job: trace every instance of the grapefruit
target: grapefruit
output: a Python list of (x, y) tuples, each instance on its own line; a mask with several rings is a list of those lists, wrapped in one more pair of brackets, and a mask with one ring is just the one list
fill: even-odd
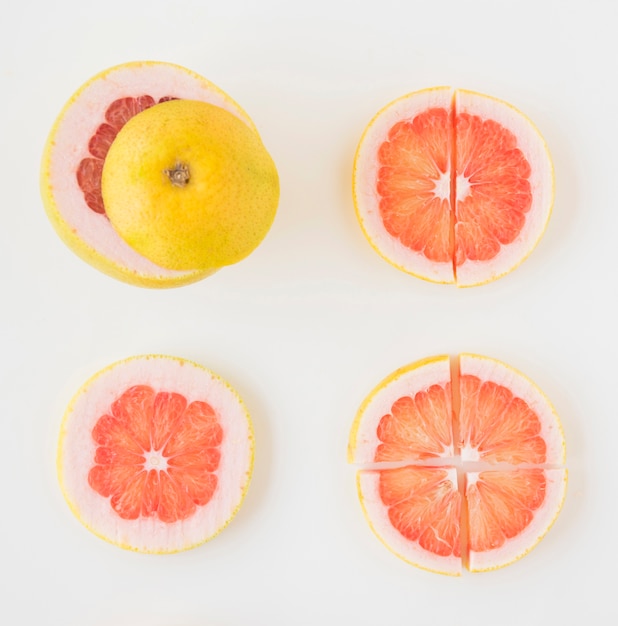
[(245, 405), (230, 385), (205, 368), (183, 359), (158, 355), (148, 355), (130, 358), (113, 364), (96, 374), (81, 387), (69, 404), (62, 423), (57, 459), (60, 484), (69, 506), (80, 521), (96, 535), (126, 549), (152, 553), (171, 553), (194, 547), (217, 535), (237, 512), (246, 493), (252, 472), (254, 444), (252, 425)]
[(492, 97), (464, 90), (438, 87), (411, 93), (392, 102), (377, 113), (363, 133), (355, 155), (353, 182), (354, 205), (363, 231), (374, 249), (390, 263), (402, 270), (429, 281), (469, 286), (483, 284), (507, 274), (529, 255), (543, 234), (552, 211), (554, 183), (552, 162), (545, 142), (531, 121), (510, 105)]
[(352, 426), (348, 448), (348, 461), (358, 465), (357, 486), (363, 511), (376, 535), (398, 556), (423, 569), (459, 576), (464, 565), (472, 572), (505, 567), (531, 550), (547, 532), (560, 511), (566, 492), (565, 443), (560, 421), (550, 402), (535, 384), (517, 370), (488, 357), (464, 354), (454, 359), (444, 356), (425, 359), (399, 369), (381, 382), (363, 401)]
[(228, 95), (204, 78), (181, 66), (158, 62), (131, 62), (103, 71), (78, 89), (62, 110), (49, 134), (42, 158), (41, 185), (44, 207), (58, 234), (75, 253), (104, 273), (129, 283), (147, 287), (169, 287), (194, 282), (244, 258), (261, 243), (274, 219), (279, 195), (278, 173), (250, 118)]

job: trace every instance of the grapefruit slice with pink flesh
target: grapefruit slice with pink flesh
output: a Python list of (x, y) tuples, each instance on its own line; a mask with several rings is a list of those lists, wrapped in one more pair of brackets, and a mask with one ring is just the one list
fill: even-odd
[(357, 485), (363, 510), (375, 534), (399, 557), (424, 569), (459, 576), (464, 565), (472, 572), (505, 567), (531, 550), (547, 532), (560, 511), (566, 492), (565, 443), (559, 418), (546, 396), (526, 376), (497, 360), (464, 353), (455, 359), (443, 356), (426, 359), (397, 370), (381, 382), (363, 402), (352, 425), (347, 459), (358, 466)]
[(361, 227), (374, 249), (390, 263), (406, 272), (434, 282), (471, 286), (489, 282), (511, 271), (532, 252), (545, 230), (553, 205), (553, 168), (546, 144), (535, 126), (520, 112), (508, 104), (488, 96), (464, 90), (438, 87), (409, 94), (394, 101), (378, 112), (362, 135), (355, 157), (353, 183), (354, 204)]
[(69, 506), (81, 522), (95, 534), (126, 549), (154, 553), (176, 552), (197, 546), (218, 534), (237, 512), (246, 493), (252, 472), (254, 443), (252, 426), (244, 403), (230, 385), (205, 368), (186, 360), (158, 355), (146, 355), (120, 361), (99, 372), (84, 384), (71, 401), (63, 420), (58, 451), (58, 470), (61, 487)]
[(194, 269), (171, 269), (158, 265), (135, 250), (122, 238), (107, 217), (101, 190), (101, 181), (105, 159), (116, 137), (129, 121), (140, 113), (170, 100), (192, 100), (211, 104), (231, 114), (245, 125), (257, 136), (257, 130), (249, 117), (236, 102), (210, 81), (183, 67), (163, 62), (132, 62), (113, 67), (95, 76), (80, 88), (65, 105), (52, 128), (44, 149), (41, 172), (41, 188), (45, 209), (52, 224), (62, 239), (76, 254), (101, 271), (125, 282), (146, 287), (172, 287), (197, 281), (213, 273), (218, 268)]
[(446, 458), (452, 458), (454, 454), (452, 426), (452, 403), (450, 363), (447, 355), (423, 360), (397, 370), (386, 379), (365, 399), (352, 428), (348, 450), (349, 462), (359, 464), (393, 461), (399, 462)]

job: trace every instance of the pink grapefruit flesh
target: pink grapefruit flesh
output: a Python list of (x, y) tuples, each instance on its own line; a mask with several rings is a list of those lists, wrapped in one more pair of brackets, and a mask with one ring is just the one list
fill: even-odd
[(435, 88), (409, 94), (388, 105), (375, 116), (364, 133), (356, 153), (353, 182), (355, 205), (362, 228), (374, 248), (385, 258), (400, 269), (431, 281), (469, 286), (485, 283), (506, 274), (528, 256), (542, 235), (550, 215), (553, 201), (553, 169), (545, 143), (531, 122), (511, 106), (494, 98), (463, 90)]
[(241, 401), (229, 385), (204, 368), (178, 358), (144, 355), (116, 363), (91, 378), (79, 391), (68, 408), (63, 422), (58, 459), (60, 480), (67, 501), (78, 518), (97, 535), (125, 548), (147, 552), (175, 552), (200, 544), (217, 534), (229, 521), (239, 507), (248, 486), (253, 462), (253, 435), (248, 415)]
[[(396, 555), (422, 568), (446, 574), (459, 575), (464, 564), (471, 572), (505, 567), (531, 550), (545, 534), (560, 512), (566, 489), (565, 448), (560, 422), (550, 402), (530, 380), (512, 368), (487, 357), (464, 354), (452, 360), (445, 356), (430, 358), (401, 368), (382, 381), (361, 405), (353, 425), (348, 448), (348, 461), (360, 465), (357, 482), (362, 508), (374, 532)], [(446, 402), (440, 389), (451, 396)]]

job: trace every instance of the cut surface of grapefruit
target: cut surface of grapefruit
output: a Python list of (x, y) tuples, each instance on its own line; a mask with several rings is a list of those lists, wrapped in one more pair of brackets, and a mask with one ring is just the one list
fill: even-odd
[(399, 557), (424, 569), (457, 576), (465, 565), (470, 571), (483, 571), (506, 566), (530, 551), (546, 533), (560, 511), (566, 490), (565, 443), (560, 421), (552, 405), (535, 384), (518, 371), (492, 358), (464, 353), (452, 359), (447, 356), (428, 358), (397, 370), (378, 385), (362, 403), (352, 426), (348, 447), (348, 461), (358, 466), (357, 485), (362, 508), (376, 536)]
[(353, 186), (355, 208), (363, 231), (375, 250), (393, 265), (416, 276), (435, 282), (471, 286), (489, 282), (509, 272), (531, 253), (544, 232), (553, 204), (553, 168), (546, 144), (536, 128), (524, 115), (508, 104), (488, 96), (460, 89), (438, 87), (409, 94), (387, 105), (374, 117), (363, 134), (355, 156)]
[(162, 553), (176, 552), (199, 545), (219, 533), (237, 512), (247, 490), (253, 466), (253, 431), (246, 408), (236, 393), (227, 383), (199, 365), (182, 359), (157, 355), (146, 355), (120, 361), (101, 371), (84, 384), (72, 400), (64, 416), (58, 451), (58, 473), (63, 493), (72, 510), (84, 525), (97, 535), (124, 548), (143, 552)]
[[(236, 102), (211, 82), (186, 68), (168, 63), (147, 61), (126, 63), (101, 72), (78, 89), (61, 111), (48, 137), (43, 154), (41, 172), (41, 193), (48, 217), (63, 241), (80, 257), (104, 273), (131, 284), (147, 287), (172, 287), (197, 281), (211, 274), (225, 264), (236, 262), (242, 255), (220, 256), (210, 264), (202, 260), (190, 267), (176, 259), (183, 254), (170, 255), (176, 261), (164, 266), (158, 256), (154, 260), (133, 247), (133, 242), (117, 229), (107, 214), (102, 186), (104, 167), (117, 138), (126, 132), (126, 125), (145, 112), (151, 112), (175, 100), (208, 104), (230, 118), (225, 121), (230, 127), (235, 124), (248, 131), (249, 140), (245, 154), (238, 155), (242, 170), (246, 153), (259, 152), (265, 161), (269, 159), (252, 121)], [(165, 204), (159, 188), (166, 185), (176, 191), (175, 197), (195, 195), (195, 188), (210, 190), (204, 200), (190, 200), (185, 206), (209, 204), (216, 190), (227, 198), (227, 190), (234, 188), (235, 181), (228, 179), (225, 168), (210, 167), (206, 173), (208, 185), (197, 174), (199, 164), (182, 162), (180, 156), (188, 157), (183, 145), (177, 145), (178, 161), (173, 158), (157, 176), (144, 168), (131, 170), (122, 153), (114, 157), (115, 171), (121, 170), (136, 183), (149, 178), (149, 188), (154, 192), (146, 202), (157, 203), (161, 214), (177, 211), (174, 226), (167, 234), (169, 245), (185, 250), (188, 244), (177, 231), (182, 216), (169, 202)], [(245, 256), (261, 241), (273, 220), (278, 198), (278, 180), (274, 164), (269, 162), (267, 177), (268, 192), (258, 185), (256, 195), (264, 200), (258, 211), (246, 212), (243, 204), (238, 204), (238, 221), (244, 220), (244, 226), (228, 232), (230, 241), (244, 243)], [(170, 143), (187, 140), (197, 146), (202, 139), (176, 130), (173, 136), (151, 136), (156, 153), (171, 149)], [(211, 226), (219, 219), (222, 209), (214, 209), (208, 216)], [(144, 200), (136, 195), (135, 200), (127, 205), (136, 211)], [(124, 196), (134, 194), (133, 187), (124, 180)], [(192, 227), (203, 226), (192, 214)], [(229, 218), (217, 232), (234, 223)], [(257, 215), (259, 224), (252, 228), (252, 221)], [(193, 245), (205, 245), (204, 238)], [(229, 216), (231, 202), (225, 208)], [(255, 182), (260, 175), (250, 175)], [(229, 154), (224, 145), (220, 151)]]

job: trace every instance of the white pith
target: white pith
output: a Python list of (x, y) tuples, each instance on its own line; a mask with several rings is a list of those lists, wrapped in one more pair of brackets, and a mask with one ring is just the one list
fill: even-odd
[(459, 373), (477, 376), (482, 380), (490, 380), (511, 390), (513, 394), (526, 401), (539, 418), (541, 425), (541, 435), (547, 443), (547, 458), (541, 466), (525, 465), (493, 464), (481, 459), (477, 449), (468, 446), (453, 450), (438, 459), (419, 460), (409, 459), (382, 463), (373, 461), (376, 448), (380, 443), (376, 431), (380, 418), (389, 412), (393, 402), (402, 395), (408, 395), (407, 389), (426, 388), (436, 382), (443, 384), (451, 381), (449, 358), (444, 356), (425, 360), (420, 367), (412, 364), (389, 377), (370, 393), (357, 414), (349, 447), (349, 461), (361, 466), (357, 473), (359, 496), (366, 516), (374, 533), (398, 556), (422, 568), (449, 574), (459, 574), (462, 564), (460, 559), (452, 557), (446, 559), (424, 550), (415, 543), (407, 540), (393, 527), (388, 516), (388, 509), (381, 500), (378, 491), (379, 470), (411, 465), (429, 467), (435, 466), (448, 469), (455, 483), (463, 494), (464, 485), (476, 482), (479, 472), (496, 471), (517, 471), (521, 469), (538, 467), (544, 471), (547, 481), (546, 495), (542, 505), (534, 514), (534, 519), (527, 528), (500, 548), (480, 553), (470, 553), (469, 570), (474, 571), (498, 568), (512, 562), (533, 548), (549, 529), (559, 513), (566, 492), (567, 470), (563, 467), (565, 462), (565, 442), (559, 419), (549, 400), (533, 382), (511, 367), (491, 358), (463, 353), (459, 358)]
[[(122, 547), (147, 552), (174, 552), (198, 545), (217, 533), (232, 517), (241, 503), (251, 475), (253, 452), (253, 434), (246, 409), (234, 391), (226, 383), (204, 368), (183, 360), (159, 356), (144, 356), (122, 361), (102, 371), (85, 384), (73, 399), (64, 417), (58, 456), (59, 474), (65, 497), (78, 518), (96, 534)], [(198, 400), (205, 401), (214, 409), (224, 433), (219, 466), (216, 472), (218, 482), (216, 491), (209, 503), (198, 508), (195, 514), (187, 519), (170, 524), (160, 521), (157, 517), (124, 520), (111, 508), (110, 499), (99, 495), (88, 483), (88, 473), (93, 466), (97, 445), (92, 437), (92, 429), (100, 417), (110, 413), (111, 403), (128, 388), (139, 384), (148, 384), (157, 391), (174, 391), (185, 396), (188, 403)], [(158, 450), (145, 453), (145, 469), (151, 467), (160, 471), (167, 467), (167, 462)]]
[(150, 450), (145, 453), (145, 458), (144, 469), (147, 471), (153, 470), (162, 471), (166, 471), (168, 467), (167, 458), (163, 454), (161, 450)]
[(151, 96), (157, 101), (166, 96), (205, 101), (228, 110), (253, 128), (253, 124), (242, 110), (218, 88), (201, 77), (175, 65), (149, 62), (128, 64), (113, 68), (84, 85), (67, 105), (58, 119), (54, 128), (53, 142), (49, 145), (43, 171), (53, 207), (48, 207), (54, 222), (63, 224), (69, 232), (75, 233), (88, 247), (126, 272), (149, 278), (178, 278), (187, 277), (196, 272), (169, 270), (156, 265), (132, 249), (116, 232), (107, 218), (92, 211), (86, 204), (76, 178), (76, 171), (81, 160), (90, 156), (87, 144), (100, 124), (105, 123), (105, 111), (113, 101), (123, 97)]
[(447, 171), (440, 176), (440, 178), (434, 181), (435, 186), (434, 193), (435, 197), (441, 200), (449, 200), (450, 198), (451, 189), (450, 172)]
[(455, 191), (456, 189), (456, 200), (459, 201), (465, 200), (470, 194), (471, 185), (469, 179), (465, 176), (461, 174), (456, 176)]

